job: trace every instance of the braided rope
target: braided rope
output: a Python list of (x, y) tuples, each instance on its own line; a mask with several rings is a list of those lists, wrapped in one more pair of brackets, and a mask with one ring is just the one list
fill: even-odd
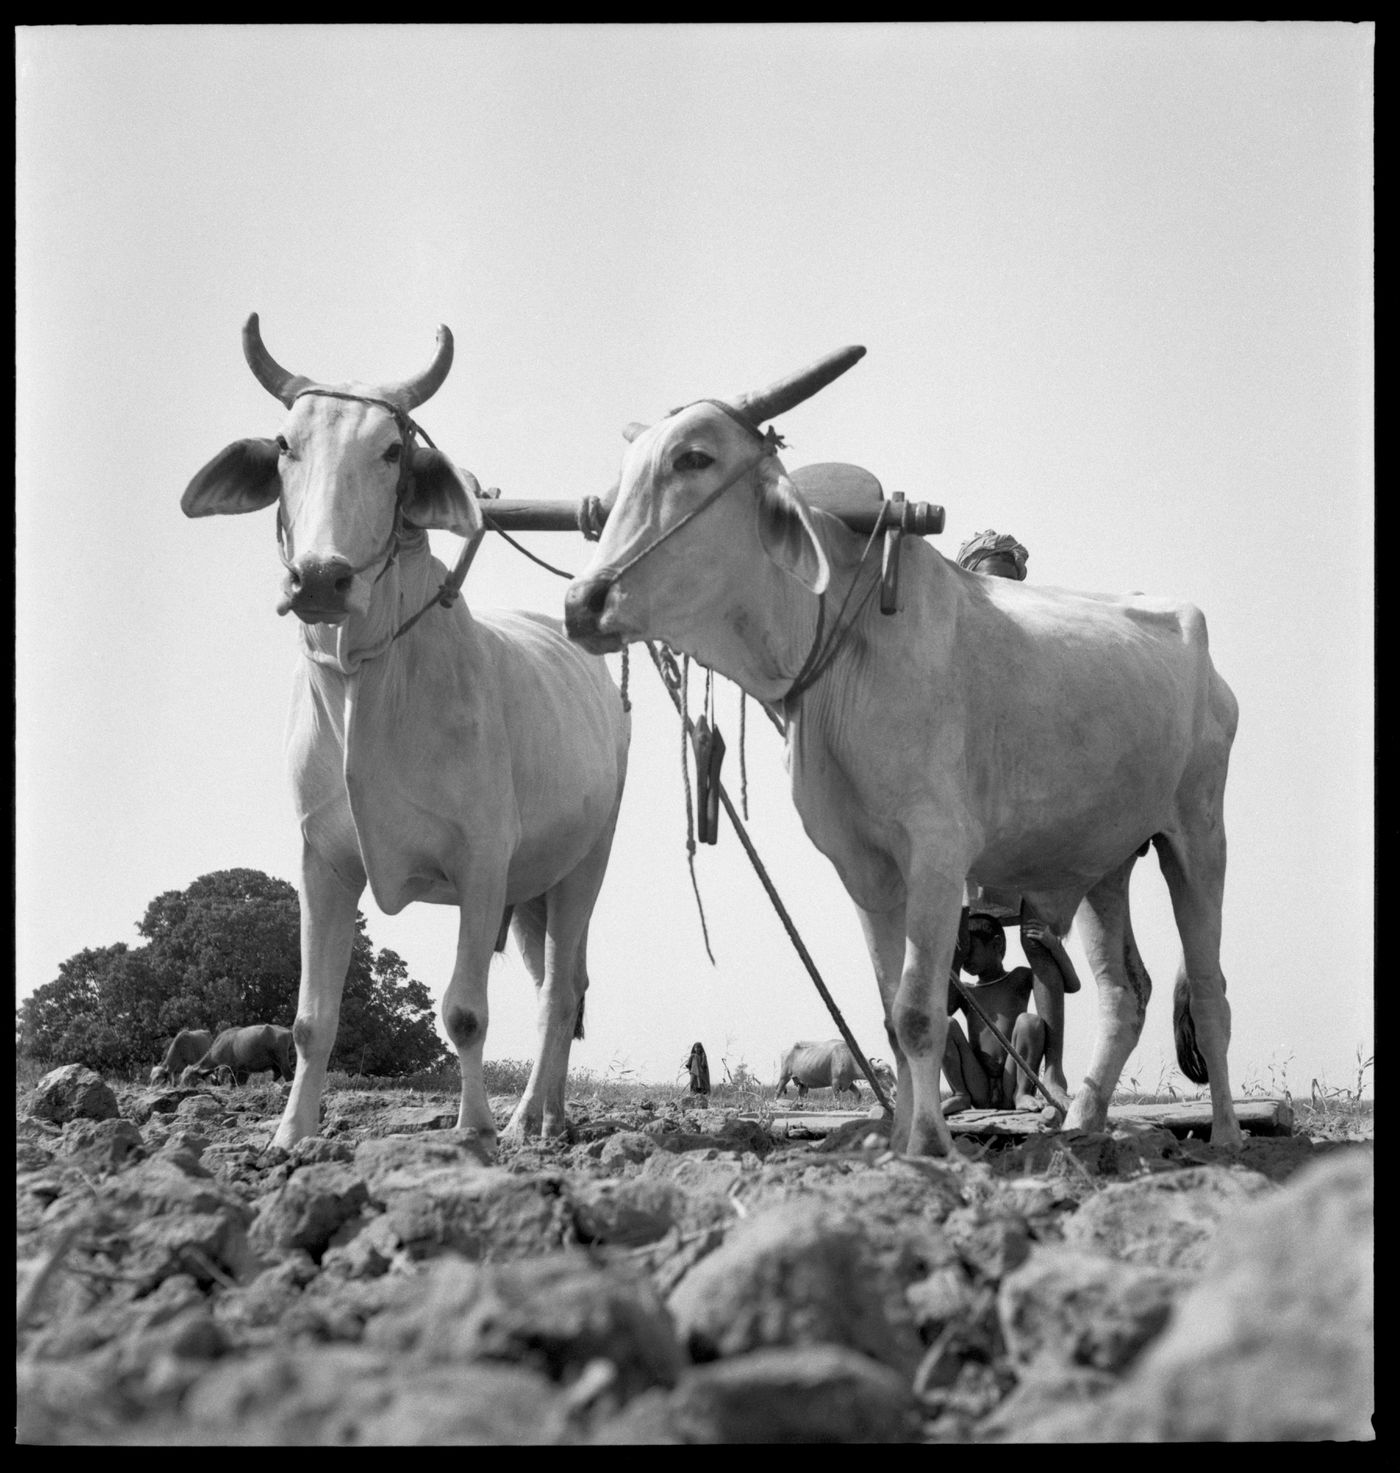
[(493, 521), (489, 514), (483, 510), (483, 519), (487, 528), (496, 533), (519, 552), (533, 562), (559, 577), (572, 580), (574, 575), (551, 564), (531, 552), (512, 537)]
[(741, 686), (740, 691), (739, 722), (739, 754), (741, 785), (741, 808), (746, 821), (749, 817), (747, 798), (747, 780), (745, 746), (746, 732), (746, 713), (747, 695)]

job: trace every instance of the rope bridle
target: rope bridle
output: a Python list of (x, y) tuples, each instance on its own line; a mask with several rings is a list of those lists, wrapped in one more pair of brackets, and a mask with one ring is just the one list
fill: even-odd
[[(383, 565), (373, 581), (375, 585), (386, 575), (397, 559), (405, 524), (404, 502), (411, 483), (413, 450), (419, 436), (431, 449), (438, 449), (428, 433), (400, 406), (385, 398), (319, 387), (307, 387), (294, 395), (291, 402), (307, 396), (327, 397), (375, 405), (386, 409), (392, 416), (400, 436), (401, 450), (394, 496), (394, 515), (389, 535), (383, 546), (363, 563), (349, 569), (352, 576), (362, 574), (382, 560)], [(449, 608), (457, 597), (484, 534), (484, 528), (466, 542), (452, 569), (426, 603), (413, 615), (402, 623), (386, 643), (392, 643), (409, 630), (436, 604)], [(276, 519), (277, 555), (289, 573), (295, 570), (286, 555), (282, 505), (279, 497)]]

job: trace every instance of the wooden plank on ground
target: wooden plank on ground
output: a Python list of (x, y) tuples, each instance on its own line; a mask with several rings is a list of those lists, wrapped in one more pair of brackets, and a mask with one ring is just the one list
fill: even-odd
[[(875, 1111), (873, 1115), (869, 1110), (856, 1110), (842, 1111), (835, 1110), (822, 1112), (812, 1111), (778, 1112), (768, 1122), (768, 1132), (780, 1138), (823, 1138), (839, 1127), (856, 1120), (867, 1119), (877, 1122), (881, 1117), (881, 1112)], [(758, 1115), (746, 1117), (758, 1121)]]
[[(1150, 1104), (1124, 1104), (1110, 1107), (1110, 1120), (1153, 1125), (1168, 1129), (1182, 1137), (1193, 1132), (1203, 1138), (1208, 1136), (1211, 1122), (1211, 1106), (1208, 1097), (1197, 1100)], [(1292, 1136), (1294, 1123), (1292, 1108), (1284, 1100), (1252, 1098), (1234, 1101), (1235, 1111), (1242, 1129), (1257, 1136)]]
[[(1164, 1127), (1181, 1138), (1193, 1133), (1202, 1139), (1208, 1138), (1211, 1122), (1211, 1106), (1208, 1098), (1167, 1103), (1111, 1105), (1110, 1124)], [(1045, 1133), (1038, 1112), (971, 1110), (947, 1117), (951, 1134), (983, 1138), (1022, 1138)], [(848, 1122), (865, 1118), (879, 1119), (879, 1113), (866, 1110), (780, 1112), (770, 1118), (768, 1129), (779, 1138), (822, 1138)], [(1287, 1136), (1293, 1133), (1293, 1114), (1286, 1101), (1274, 1099), (1235, 1100), (1236, 1113), (1243, 1130), (1257, 1136)]]

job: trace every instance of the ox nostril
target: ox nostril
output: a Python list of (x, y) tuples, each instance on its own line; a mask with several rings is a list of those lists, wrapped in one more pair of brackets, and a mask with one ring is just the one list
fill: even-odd
[(604, 609), (611, 584), (611, 579), (594, 577), (586, 580), (576, 580), (565, 593), (565, 625), (575, 633), (592, 632), (596, 627)]
[(288, 588), (300, 607), (344, 606), (353, 585), (354, 569), (345, 558), (337, 556), (328, 558), (310, 557), (300, 560), (288, 569)]
[(611, 580), (599, 578), (591, 581), (584, 587), (582, 601), (584, 608), (594, 615), (602, 614), (611, 586)]

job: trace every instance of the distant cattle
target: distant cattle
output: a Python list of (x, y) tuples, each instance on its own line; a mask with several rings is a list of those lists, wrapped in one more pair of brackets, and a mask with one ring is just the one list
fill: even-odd
[(711, 1088), (707, 1057), (703, 1044), (696, 1041), (684, 1066), (689, 1072), (689, 1087), (691, 1093), (706, 1095), (710, 1094)]
[(210, 1048), (215, 1035), (209, 1030), (196, 1030), (182, 1029), (172, 1039), (161, 1062), (151, 1070), (149, 1082), (152, 1086), (173, 1084), (184, 1069), (204, 1056)]
[(277, 1079), (292, 1080), (295, 1064), (292, 1029), (277, 1025), (251, 1025), (223, 1030), (204, 1055), (185, 1068), (179, 1079), (182, 1084), (192, 1084), (228, 1068), (237, 1084), (244, 1084), (251, 1073), (271, 1070)]
[(789, 1082), (797, 1083), (799, 1098), (805, 1097), (809, 1088), (832, 1088), (834, 1092), (846, 1090), (856, 1094), (856, 1081), (859, 1071), (851, 1050), (841, 1039), (822, 1042), (797, 1042), (783, 1057), (777, 1095), (783, 1095)]

